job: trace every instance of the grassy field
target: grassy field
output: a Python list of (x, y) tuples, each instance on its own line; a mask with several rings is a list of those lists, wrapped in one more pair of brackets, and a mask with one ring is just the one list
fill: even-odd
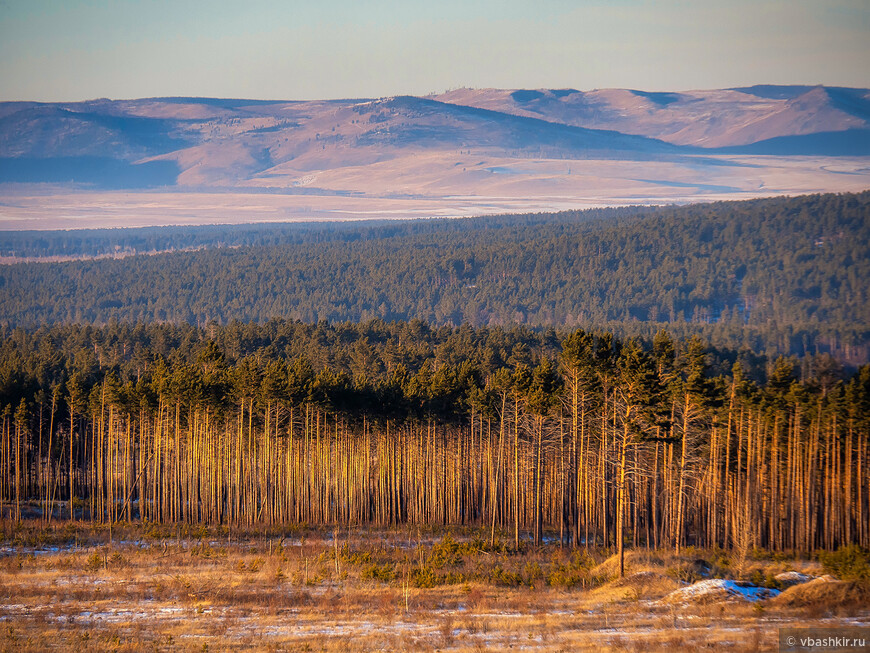
[(481, 651), (485, 650), (626, 651), (707, 649), (778, 650), (778, 628), (798, 626), (870, 626), (870, 601), (862, 584), (831, 581), (815, 592), (789, 590), (778, 597), (754, 602), (708, 594), (680, 601), (668, 594), (706, 577), (744, 579), (758, 586), (783, 589), (775, 574), (791, 570), (819, 576), (827, 571), (818, 560), (773, 557), (757, 550), (738, 556), (716, 551), (630, 552), (625, 580), (616, 578), (618, 567), (608, 550), (560, 548), (557, 542), (516, 550), (498, 541), (491, 547), (487, 532), (459, 529), (434, 531), (409, 527), (386, 530), (316, 530), (303, 527), (241, 532), (218, 528), (116, 525), (112, 530), (82, 522), (47, 526), (5, 522), (0, 547), (0, 649), (11, 651), (77, 650), (160, 651)]

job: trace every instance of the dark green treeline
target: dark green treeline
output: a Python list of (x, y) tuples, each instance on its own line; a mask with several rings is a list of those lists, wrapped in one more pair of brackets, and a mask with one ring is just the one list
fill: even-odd
[(6, 517), (23, 518), (38, 505), (42, 518), (238, 524), (471, 524), (540, 542), (546, 533), (576, 544), (763, 546), (770, 549), (809, 551), (854, 542), (870, 546), (870, 366), (848, 377), (831, 357), (768, 362), (750, 354), (713, 350), (697, 339), (675, 341), (662, 331), (651, 342), (623, 341), (605, 333), (430, 327), (421, 322), (314, 325), (274, 320), (264, 325), (213, 326), (203, 330), (169, 325), (85, 327), (4, 331), (0, 354), (0, 509)]

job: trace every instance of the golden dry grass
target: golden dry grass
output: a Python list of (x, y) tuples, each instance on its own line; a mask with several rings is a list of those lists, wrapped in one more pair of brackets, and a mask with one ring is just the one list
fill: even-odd
[(107, 529), (76, 525), (50, 529), (5, 529), (6, 539), (0, 548), (0, 649), (14, 651), (72, 650), (165, 651), (481, 651), (485, 650), (606, 651), (679, 650), (708, 647), (730, 650), (776, 650), (777, 629), (800, 620), (831, 626), (844, 616), (870, 623), (870, 610), (854, 605), (808, 617), (806, 608), (768, 601), (762, 608), (751, 604), (678, 607), (658, 604), (657, 599), (680, 584), (672, 572), (680, 560), (671, 553), (634, 554), (632, 575), (623, 580), (607, 580), (592, 573), (609, 552), (576, 553), (551, 545), (514, 552), (506, 547), (487, 548), (474, 531), (460, 531), (451, 537), (421, 529), (339, 531), (337, 543), (332, 533), (301, 528), (241, 533), (217, 529), (115, 527), (110, 545)]
[(800, 607), (824, 606), (830, 609), (835, 609), (852, 606), (870, 606), (870, 588), (857, 582), (840, 581), (829, 576), (824, 576), (805, 583), (792, 586), (785, 590), (778, 596), (771, 600), (772, 605)]

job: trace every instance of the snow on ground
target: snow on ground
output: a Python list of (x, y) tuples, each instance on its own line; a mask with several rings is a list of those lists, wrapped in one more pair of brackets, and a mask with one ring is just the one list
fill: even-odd
[(748, 601), (757, 601), (771, 598), (779, 594), (778, 590), (755, 586), (744, 582), (722, 579), (707, 579), (696, 583), (690, 586), (678, 589), (664, 597), (663, 601), (669, 603), (683, 603), (703, 601), (730, 600), (734, 599)]
[(776, 575), (774, 578), (783, 585), (787, 587), (789, 586), (806, 583), (815, 579), (815, 576), (805, 574), (795, 571), (787, 571)]

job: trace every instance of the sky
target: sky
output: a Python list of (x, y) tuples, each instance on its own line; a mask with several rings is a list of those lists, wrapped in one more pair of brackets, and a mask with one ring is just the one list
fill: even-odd
[(73, 101), (106, 97), (114, 99), (166, 96), (192, 96), (276, 99), (368, 98), (401, 94), (424, 95), (459, 88), (630, 88), (652, 91), (722, 88), (760, 84), (817, 84), (870, 87), (870, 1), (866, 0), (476, 0), (246, 0), (0, 0), (0, 100)]

